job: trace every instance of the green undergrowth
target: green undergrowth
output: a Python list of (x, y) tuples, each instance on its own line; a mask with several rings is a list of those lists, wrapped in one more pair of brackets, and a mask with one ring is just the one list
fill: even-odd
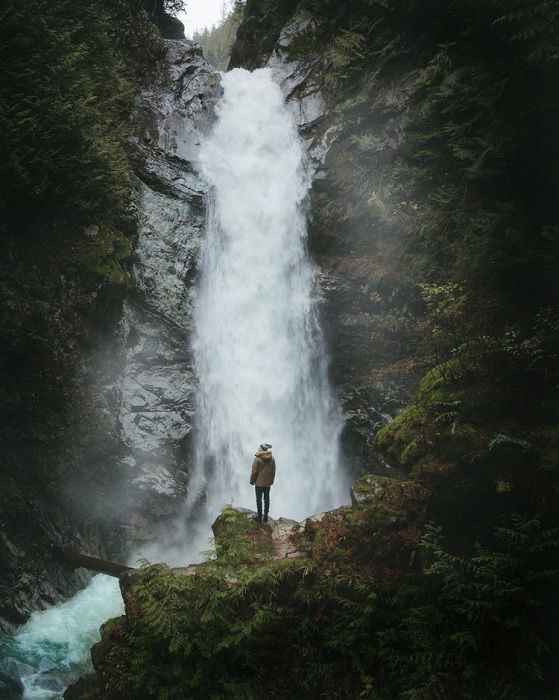
[(99, 226), (93, 228), (87, 242), (83, 243), (79, 250), (79, 260), (86, 269), (99, 275), (113, 285), (127, 287), (133, 287), (133, 278), (126, 265), (132, 253), (132, 242), (118, 229), (111, 228), (104, 223)]
[[(538, 371), (530, 372), (521, 364), (507, 362), (511, 359), (503, 354), (497, 354), (476, 367), (469, 359), (460, 358), (440, 364), (428, 371), (419, 384), (418, 392), (405, 409), (378, 433), (376, 443), (388, 459), (406, 468), (413, 478), (450, 468), (460, 463), (472, 463), (487, 458), (496, 459), (501, 454), (508, 463), (516, 459), (529, 463), (536, 470), (555, 472), (557, 468), (557, 453), (559, 430), (557, 412), (552, 403), (556, 400), (557, 388), (554, 374), (546, 383), (537, 382), (541, 377)], [(522, 382), (535, 384), (532, 400), (528, 402)]]
[(503, 344), (491, 348), (481, 355), (462, 355), (434, 367), (420, 380), (418, 392), (398, 416), (379, 431), (375, 440), (377, 447), (391, 464), (399, 466), (433, 491), (431, 515), (447, 526), (457, 544), (484, 541), (497, 521), (504, 513), (530, 512), (551, 527), (557, 524), (557, 483), (559, 460), (559, 417), (557, 413), (557, 376), (554, 362), (541, 361), (543, 357), (550, 358), (533, 341), (520, 353)]
[(96, 0), (83, 4), (62, 0), (45, 3), (37, 0), (14, 4), (5, 11), (0, 32), (0, 51), (4, 79), (0, 91), (0, 175), (4, 184), (0, 198), (9, 228), (20, 234), (40, 234), (58, 227), (69, 230), (103, 221), (118, 223), (131, 200), (130, 165), (125, 143), (131, 129), (130, 116), (135, 95), (162, 55), (162, 45), (139, 0)]
[(99, 671), (106, 689), (119, 692), (108, 697), (133, 697), (141, 690), (148, 697), (168, 698), (189, 697), (235, 698), (351, 697), (369, 685), (367, 630), (369, 617), (374, 616), (377, 598), (393, 588), (399, 571), (407, 570), (420, 534), (418, 522), (423, 516), (428, 495), (423, 487), (411, 485), (402, 492), (400, 485), (385, 487), (382, 499), (366, 499), (356, 507), (332, 511), (319, 524), (310, 521), (293, 536), (292, 549), (301, 552), (301, 557), (273, 559), (268, 527), (254, 524), (245, 515), (227, 507), (214, 525), (215, 545), (206, 563), (185, 569), (170, 569), (163, 565), (154, 565), (129, 575), (123, 587), (128, 620), (114, 623), (102, 642), (109, 645)]
[(268, 533), (228, 507), (223, 512), (216, 533), (216, 546), (205, 563), (184, 569), (171, 569), (159, 563), (127, 575), (123, 585), (127, 614), (105, 627), (101, 650), (93, 650), (106, 698), (113, 698), (306, 698), (395, 698), (478, 697), (520, 698), (536, 687), (545, 699), (548, 680), (541, 668), (547, 657), (550, 620), (546, 622), (540, 602), (549, 594), (546, 583), (556, 581), (559, 532), (544, 531), (540, 523), (516, 517), (495, 532), (491, 547), (477, 548), (460, 557), (447, 551), (440, 528), (430, 527), (420, 541), (420, 529), (428, 494), (419, 484), (373, 480), (358, 487), (363, 499), (357, 506), (335, 510), (321, 522), (308, 522), (292, 539), (302, 556), (274, 561), (262, 543)]

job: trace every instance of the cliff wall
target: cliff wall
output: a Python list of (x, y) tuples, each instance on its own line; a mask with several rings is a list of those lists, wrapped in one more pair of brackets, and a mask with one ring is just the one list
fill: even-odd
[(3, 297), (2, 324), (5, 339), (1, 347), (3, 476), (4, 486), (0, 500), (2, 528), (2, 571), (0, 619), (2, 630), (25, 621), (31, 612), (69, 596), (85, 584), (86, 575), (68, 571), (58, 557), (59, 546), (82, 547), (90, 553), (123, 560), (131, 550), (157, 539), (174, 518), (185, 492), (186, 473), (184, 460), (191, 423), (194, 384), (188, 352), (191, 304), (189, 287), (205, 217), (204, 186), (196, 172), (196, 154), (200, 132), (208, 128), (219, 91), (219, 75), (202, 59), (200, 47), (192, 42), (167, 40), (157, 44), (157, 63), (134, 105), (133, 130), (128, 139), (132, 200), (127, 212), (119, 214), (118, 228), (104, 221), (83, 226), (44, 223), (35, 235), (5, 228), (0, 243), (3, 252), (0, 273)]

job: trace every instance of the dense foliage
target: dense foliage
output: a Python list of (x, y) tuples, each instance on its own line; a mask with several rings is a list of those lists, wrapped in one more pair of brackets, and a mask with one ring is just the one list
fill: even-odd
[(156, 565), (134, 575), (125, 585), (127, 621), (114, 621), (104, 634), (105, 656), (99, 670), (109, 697), (198, 698), (429, 698), (550, 697), (551, 680), (542, 670), (549, 657), (547, 643), (554, 624), (540, 603), (559, 576), (559, 531), (544, 531), (539, 521), (516, 518), (496, 530), (490, 548), (480, 548), (458, 557), (445, 549), (439, 528), (431, 528), (422, 541), (424, 555), (430, 558), (423, 574), (408, 567), (410, 553), (418, 542), (417, 519), (423, 517), (424, 497), (419, 486), (407, 483), (403, 495), (399, 486), (368, 503), (335, 512), (318, 525), (308, 524), (296, 537), (294, 544), (305, 556), (269, 561), (265, 545), (265, 532), (248, 523), (245, 515), (227, 508), (222, 515), (217, 542), (218, 557), (185, 571)]
[[(556, 171), (559, 137), (559, 3), (545, 0), (421, 2), (406, 0), (355, 0), (345, 3), (304, 1), (318, 21), (294, 46), (294, 54), (303, 57), (319, 50), (324, 60), (315, 64), (315, 76), (329, 96), (337, 121), (342, 113), (343, 130), (331, 151), (331, 168), (351, 206), (320, 202), (321, 208), (341, 209), (334, 220), (375, 263), (367, 284), (372, 309), (381, 307), (380, 324), (389, 322), (407, 339), (411, 354), (444, 382), (443, 398), (424, 389), (397, 421), (382, 432), (378, 444), (396, 461), (425, 479), (488, 451), (495, 433), (531, 445), (522, 470), (513, 459), (509, 471), (517, 480), (517, 487), (539, 494), (531, 504), (543, 507), (539, 496), (549, 491), (547, 482), (541, 484), (541, 471), (553, 470), (559, 421), (558, 280), (555, 269), (559, 251), (559, 178)], [(378, 129), (391, 129), (391, 117), (401, 121), (388, 135)], [(424, 385), (433, 385), (433, 373), (425, 378)], [(495, 449), (489, 461), (500, 462)], [(553, 511), (550, 492), (546, 512)], [(383, 149), (389, 135), (394, 145)]]
[[(552, 264), (558, 253), (558, 228), (557, 125), (559, 121), (559, 5), (551, 0), (504, 2), (497, 0), (416, 3), (409, 0), (356, 0), (346, 3), (305, 1), (322, 23), (309, 39), (322, 46), (327, 64), (318, 68), (323, 86), (342, 104), (358, 96), (360, 122), (374, 116), (374, 94), (391, 80), (413, 70), (414, 94), (410, 96), (405, 139), (394, 162), (388, 165), (382, 189), (370, 181), (373, 210), (380, 197), (390, 214), (396, 206), (397, 216), (386, 222), (408, 231), (407, 258), (420, 281), (459, 284), (468, 297), (471, 312), (496, 326), (556, 301), (558, 290)], [(367, 143), (361, 143), (361, 151), (367, 160)]]
[(57, 222), (92, 223), (102, 220), (115, 222), (129, 202), (129, 170), (124, 141), (129, 129), (129, 115), (140, 78), (159, 52), (157, 39), (139, 0), (93, 0), (84, 4), (68, 0), (27, 0), (23, 3), (13, 3), (3, 11), (0, 39), (2, 72), (0, 99), (0, 176), (3, 182), (1, 205), (11, 226), (18, 229), (37, 230)]

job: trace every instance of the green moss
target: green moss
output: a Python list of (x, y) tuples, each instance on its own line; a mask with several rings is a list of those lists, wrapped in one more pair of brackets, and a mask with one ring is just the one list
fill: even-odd
[(221, 513), (214, 523), (213, 528), (215, 539), (215, 552), (218, 563), (228, 565), (241, 562), (253, 562), (271, 558), (274, 553), (274, 546), (270, 536), (270, 525), (257, 523), (249, 518), (246, 514), (235, 509), (228, 505), (224, 507)]
[(438, 502), (438, 516), (446, 518), (466, 517), (467, 512), (480, 521), (479, 510), (487, 512), (494, 508), (521, 511), (535, 507), (548, 511), (555, 509), (555, 491), (550, 485), (550, 475), (559, 471), (559, 430), (556, 425), (538, 425), (539, 420), (546, 423), (554, 417), (543, 411), (531, 413), (522, 405), (522, 410), (510, 415), (515, 407), (509, 387), (515, 388), (523, 377), (515, 366), (509, 371), (502, 356), (492, 357), (488, 355), (483, 365), (472, 366), (459, 357), (433, 368), (421, 379), (417, 393), (401, 414), (380, 430), (374, 442), (388, 462), (405, 469), (411, 478), (420, 480), (435, 492)]
[(134, 281), (131, 273), (126, 265), (132, 253), (132, 242), (121, 232), (104, 224), (93, 229), (88, 242), (81, 247), (80, 260), (86, 269), (99, 275), (107, 280), (112, 284), (129, 288), (133, 287)]
[(422, 422), (422, 415), (419, 406), (412, 405), (407, 407), (392, 421), (381, 429), (375, 438), (375, 443), (380, 449), (389, 461), (394, 462), (402, 466), (411, 466), (420, 462), (427, 455), (427, 449), (420, 439), (418, 429)]
[(418, 392), (407, 407), (392, 421), (381, 429), (375, 439), (375, 443), (388, 460), (408, 470), (413, 478), (417, 478), (423, 473), (448, 469), (460, 462), (480, 459), (488, 450), (488, 435), (485, 426), (470, 422), (476, 413), (476, 387), (478, 379), (472, 375), (464, 373), (463, 360), (457, 359), (433, 368), (421, 379)]

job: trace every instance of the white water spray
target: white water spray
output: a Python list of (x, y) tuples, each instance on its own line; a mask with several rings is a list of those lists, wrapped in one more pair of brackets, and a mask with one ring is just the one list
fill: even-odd
[(339, 505), (347, 495), (339, 463), (339, 438), (341, 419), (327, 381), (327, 362), (318, 317), (318, 293), (314, 269), (306, 251), (306, 222), (303, 207), (311, 181), (303, 145), (280, 90), (267, 68), (250, 73), (237, 68), (223, 76), (224, 96), (218, 108), (218, 123), (201, 148), (202, 170), (212, 190), (206, 238), (201, 260), (201, 277), (196, 294), (196, 330), (193, 345), (194, 359), (199, 385), (196, 422), (195, 464), (189, 499), (191, 509), (201, 493), (205, 496), (206, 523), (212, 520), (226, 502), (253, 507), (254, 493), (249, 483), (250, 465), (259, 442), (271, 442), (278, 469), (272, 492), (271, 515), (301, 518)]
[(45, 700), (49, 698), (61, 698), (66, 686), (75, 680), (86, 671), (90, 657), (90, 648), (99, 638), (99, 627), (101, 623), (112, 617), (122, 614), (124, 607), (117, 580), (103, 575), (96, 575), (87, 587), (69, 600), (43, 611), (38, 611), (21, 627), (3, 650), (3, 656), (9, 656), (21, 662), (20, 671), (25, 690), (23, 698), (28, 699)]

